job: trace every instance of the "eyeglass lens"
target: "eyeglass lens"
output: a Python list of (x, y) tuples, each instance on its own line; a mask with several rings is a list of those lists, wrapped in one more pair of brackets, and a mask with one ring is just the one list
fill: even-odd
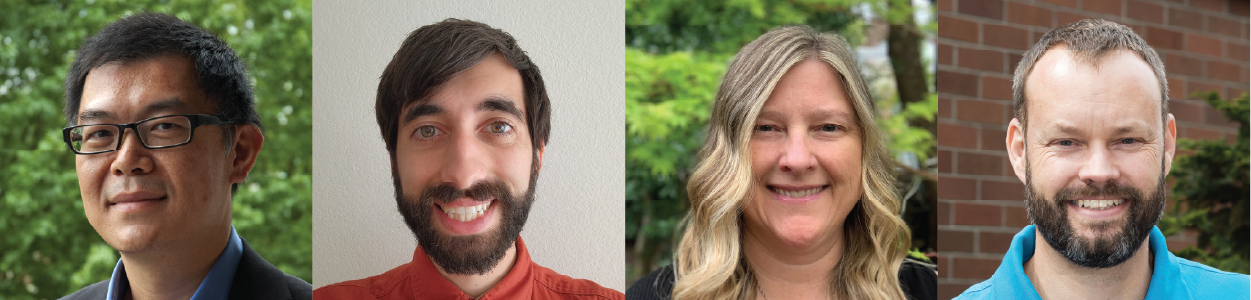
[[(148, 147), (157, 147), (170, 146), (188, 142), (192, 132), (190, 119), (185, 116), (170, 116), (145, 121), (136, 125), (136, 130), (142, 143)], [(87, 125), (71, 129), (71, 143), (75, 151), (82, 152), (93, 152), (114, 150), (118, 148), (121, 134), (119, 126), (113, 125)]]

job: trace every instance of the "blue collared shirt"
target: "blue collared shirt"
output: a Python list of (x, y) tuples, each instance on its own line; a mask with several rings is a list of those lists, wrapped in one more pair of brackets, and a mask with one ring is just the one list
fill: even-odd
[[(1247, 299), (1251, 294), (1251, 279), (1248, 275), (1225, 272), (1197, 263), (1177, 257), (1168, 250), (1165, 238), (1157, 227), (1153, 227), (1148, 244), (1149, 248), (1154, 255), (1154, 269), (1145, 299)], [(1024, 262), (1033, 257), (1035, 246), (1035, 226), (1030, 224), (1014, 237), (1010, 247), (999, 267), (991, 278), (973, 286), (960, 295), (955, 299), (1041, 299), (1031, 282), (1023, 270)]]
[[(243, 252), (241, 241), (232, 224), (228, 243), (210, 271), (192, 296), (190, 300), (226, 300), (233, 281), (234, 276)], [(120, 258), (110, 279), (109, 288), (106, 296), (106, 300), (118, 300), (124, 298), (125, 293), (129, 293), (129, 284), (122, 260)]]

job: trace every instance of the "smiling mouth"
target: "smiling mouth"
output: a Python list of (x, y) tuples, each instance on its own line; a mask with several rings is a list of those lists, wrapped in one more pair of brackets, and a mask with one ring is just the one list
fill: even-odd
[(1076, 206), (1093, 210), (1104, 210), (1112, 208), (1121, 205), (1126, 201), (1123, 199), (1115, 199), (1113, 200), (1073, 200), (1067, 201), (1071, 204)]
[(800, 198), (809, 196), (815, 194), (824, 190), (827, 186), (821, 186), (808, 189), (799, 190), (795, 190), (785, 189), (774, 186), (769, 186), (769, 189), (775, 193), (788, 197), (796, 198)]
[(449, 218), (462, 222), (470, 222), (484, 215), (486, 211), (494, 201), (489, 201), (483, 204), (470, 206), (452, 207), (435, 204), (442, 212), (447, 214)]

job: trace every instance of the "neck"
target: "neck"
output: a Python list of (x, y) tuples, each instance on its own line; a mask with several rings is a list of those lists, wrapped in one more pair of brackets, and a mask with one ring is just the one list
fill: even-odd
[(1145, 240), (1129, 259), (1119, 265), (1102, 269), (1084, 267), (1074, 263), (1052, 248), (1040, 234), (1036, 232), (1035, 255), (1023, 265), (1025, 272), (1042, 299), (1141, 299), (1145, 298), (1153, 272), (1152, 254), (1148, 245), (1149, 239)]
[(166, 248), (132, 252), (120, 252), (129, 284), (129, 292), (125, 294), (127, 299), (145, 300), (150, 299), (190, 299), (206, 277), (229, 242), (230, 227), (228, 226), (218, 234), (202, 239), (202, 243), (173, 246), (173, 249)]
[[(802, 249), (797, 249), (778, 243), (771, 243), (749, 228), (744, 234), (743, 251), (754, 275), (765, 295), (772, 299), (824, 299), (829, 297), (830, 289), (830, 278), (844, 251), (844, 241), (841, 228), (833, 230), (835, 234), (831, 238)], [(757, 292), (758, 297), (763, 293)]]
[(475, 275), (450, 274), (444, 271), (442, 267), (436, 262), (432, 261), (441, 275), (449, 280), (454, 285), (463, 292), (473, 298), (477, 298), (483, 295), (504, 278), (515, 264), (517, 257), (516, 242), (506, 251), (504, 257), (497, 262), (490, 270), (483, 274)]

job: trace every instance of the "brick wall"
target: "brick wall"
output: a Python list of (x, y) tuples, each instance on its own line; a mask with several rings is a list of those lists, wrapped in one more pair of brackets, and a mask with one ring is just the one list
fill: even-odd
[[(1011, 119), (1011, 86), (1012, 74), (1024, 51), (1050, 29), (1085, 18), (1101, 18), (1129, 26), (1155, 48), (1165, 62), (1170, 90), (1170, 110), (1176, 116), (1179, 138), (1203, 139), (1236, 138), (1237, 124), (1224, 121), (1220, 114), (1201, 101), (1189, 99), (1190, 92), (1216, 90), (1226, 99), (1248, 91), (1248, 5), (1246, 1), (1196, 0), (1149, 1), (1127, 0), (1005, 0), (1001, 1), (937, 0), (937, 79), (939, 104), (938, 129), (939, 186), (938, 231), (939, 299), (948, 299), (993, 275), (1009, 245), (1011, 237), (1029, 223), (1023, 205), (1023, 185), (1015, 176), (1006, 156), (1004, 141), (1007, 124)], [(1171, 248), (1194, 244), (1193, 232), (1169, 238)]]

